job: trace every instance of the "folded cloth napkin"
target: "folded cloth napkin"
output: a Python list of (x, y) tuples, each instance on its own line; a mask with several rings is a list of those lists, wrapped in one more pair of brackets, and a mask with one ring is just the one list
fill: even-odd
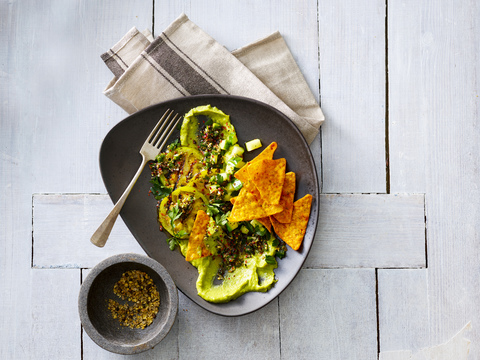
[(104, 91), (104, 94), (128, 112), (132, 113), (150, 105), (182, 96), (206, 94), (226, 94), (252, 98), (270, 105), (282, 112), (293, 121), (310, 144), (318, 133), (320, 126), (324, 120), (324, 116), (281, 35), (277, 32), (252, 44), (246, 46), (231, 53), (182, 14), (155, 39), (146, 30), (142, 33), (133, 27), (117, 44), (101, 56), (115, 76)]

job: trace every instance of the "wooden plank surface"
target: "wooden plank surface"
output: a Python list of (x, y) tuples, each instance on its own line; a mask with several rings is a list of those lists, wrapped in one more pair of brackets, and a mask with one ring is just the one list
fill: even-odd
[(126, 2), (111, 1), (79, 3), (73, 0), (50, 0), (45, 2), (27, 1), (20, 2), (18, 17), (19, 28), (16, 64), (16, 86), (18, 106), (22, 109), (21, 116), (34, 131), (34, 135), (28, 143), (30, 151), (30, 170), (34, 176), (32, 193), (53, 192), (105, 192), (98, 165), (98, 155), (103, 138), (114, 125), (125, 117), (126, 113), (104, 96), (102, 92), (113, 76), (99, 56), (118, 41), (131, 27), (136, 26), (140, 29), (151, 28), (152, 2), (139, 0)]
[(178, 319), (179, 325), (179, 358), (183, 360), (210, 359), (232, 359), (236, 360), (251, 359), (280, 359), (280, 333), (278, 316), (279, 312), (277, 301), (273, 301), (263, 308), (253, 313), (238, 317), (225, 317), (213, 315), (192, 302), (185, 297), (181, 297), (179, 304), (179, 315)]
[[(119, 35), (135, 24), (141, 28), (151, 26), (152, 6), (142, 1), (113, 1), (81, 3), (73, 0), (19, 1), (0, 0), (0, 188), (0, 284), (3, 294), (0, 298), (0, 359), (25, 359), (81, 357), (79, 343), (73, 340), (71, 334), (80, 335), (76, 312), (78, 281), (68, 285), (65, 270), (41, 273), (32, 273), (32, 193), (46, 191), (105, 192), (98, 169), (98, 154), (100, 143), (107, 131), (123, 117), (124, 113), (106, 99), (100, 92), (112, 76), (99, 59), (100, 54), (118, 39)], [(51, 301), (52, 294), (68, 302), (68, 307)], [(56, 304), (66, 323), (54, 316)], [(41, 327), (32, 337), (36, 325)], [(70, 291), (68, 295), (61, 292), (64, 288)], [(48, 317), (56, 319), (55, 323), (48, 321)], [(31, 314), (38, 316), (37, 324)], [(58, 347), (58, 353), (50, 353)]]
[(424, 196), (416, 194), (374, 195), (344, 194), (334, 195), (322, 194), (320, 204), (319, 222), (313, 246), (305, 264), (306, 268), (339, 267), (368, 267), (373, 268), (410, 267), (417, 268), (426, 266), (424, 207)]
[(76, 194), (35, 194), (33, 200), (33, 267), (38, 268), (91, 268), (104, 259), (115, 254), (132, 252), (146, 254), (125, 225), (119, 216), (104, 248), (98, 248), (90, 242), (90, 238), (113, 206), (113, 204), (108, 195)]
[(22, 344), (22, 348), (26, 352), (22, 355), (18, 353), (10, 359), (25, 359), (29, 358), (44, 359), (50, 359), (81, 360), (81, 335), (77, 301), (80, 288), (80, 271), (75, 269), (49, 270), (39, 270), (31, 269), (30, 285), (32, 290), (31, 299), (31, 322), (24, 325), (29, 336), (27, 342)]
[[(31, 201), (28, 200), (31, 184), (24, 175), (28, 170), (28, 154), (21, 150), (28, 145), (26, 139), (31, 139), (34, 130), (21, 115), (20, 102), (16, 95), (17, 73), (16, 59), (22, 55), (18, 31), (19, 3), (0, 1), (0, 99), (0, 134), (1, 138), (0, 163), (0, 261), (0, 287), (3, 291), (0, 297), (0, 358), (5, 359), (29, 358), (31, 350), (32, 309), (31, 273), (30, 265), (31, 259), (31, 213)], [(23, 138), (18, 138), (21, 132)]]
[(423, 348), (431, 346), (429, 326), (428, 325), (428, 298), (427, 269), (412, 269), (408, 270), (390, 269), (378, 269), (378, 302), (380, 353), (384, 352), (404, 350), (412, 351), (414, 353)]
[[(479, 338), (480, 311), (478, 307), (479, 275), (478, 260), (480, 252), (479, 241), (479, 162), (480, 114), (478, 110), (480, 89), (478, 78), (480, 31), (480, 9), (477, 3), (466, 1), (443, 1), (432, 3), (428, 1), (389, 2), (389, 51), (397, 57), (389, 69), (391, 87), (397, 85), (402, 93), (390, 99), (390, 120), (399, 124), (391, 131), (393, 152), (399, 154), (405, 150), (409, 156), (392, 158), (392, 168), (404, 169), (405, 175), (399, 181), (399, 188), (411, 189), (416, 186), (416, 179), (424, 178), (426, 193), (426, 206), (428, 265), (428, 329), (432, 344), (440, 344), (455, 335), (470, 320), (473, 325), (468, 337), (472, 340), (470, 351), (473, 359), (480, 355)], [(419, 132), (407, 142), (400, 140), (414, 128)], [(403, 107), (404, 112), (397, 111)], [(411, 124), (416, 121), (421, 124)]]
[(427, 14), (418, 12), (418, 6), (412, 13), (411, 2), (390, 2), (388, 9), (388, 59), (390, 88), (389, 86), (389, 148), (390, 182), (391, 192), (426, 192), (425, 176), (427, 143), (427, 125), (431, 108), (426, 91), (426, 84), (430, 83), (431, 74), (426, 73), (423, 68), (425, 57), (429, 56), (429, 48), (434, 40), (431, 32), (422, 30), (425, 23), (421, 18)]
[(303, 269), (292, 283), (280, 296), (280, 303), (281, 352), (284, 359), (316, 359), (320, 360), (347, 359), (377, 360), (376, 328), (377, 324), (376, 316), (375, 282), (375, 271), (371, 269), (337, 269), (319, 270)]
[[(423, 195), (321, 195), (320, 204), (319, 224), (315, 241), (305, 265), (309, 268), (334, 267), (425, 267), (425, 244), (424, 199)], [(143, 252), (119, 217), (107, 245), (100, 249), (92, 245), (89, 241), (91, 235), (98, 225), (98, 219), (102, 219), (111, 208), (112, 204), (107, 195), (70, 194), (36, 194), (33, 199), (33, 235), (34, 241), (33, 266), (40, 268), (56, 267), (79, 268), (91, 267), (106, 257), (121, 252)]]
[(319, 47), (321, 104), (327, 120), (322, 127), (323, 193), (386, 193), (385, 136), (385, 1), (378, 0), (366, 2), (357, 0), (345, 2), (331, 1), (319, 1), (318, 13), (319, 19)]
[[(479, 358), (478, 264), (479, 202), (479, 107), (478, 55), (480, 6), (469, 0), (351, 2), (300, 0), (246, 2), (213, 0), (80, 2), (72, 0), (20, 1), (0, 0), (0, 219), (0, 359), (70, 358), (75, 359), (125, 358), (99, 349), (80, 329), (76, 307), (80, 271), (71, 268), (92, 267), (109, 252), (89, 253), (88, 236), (73, 235), (79, 241), (69, 250), (70, 224), (86, 235), (111, 204), (92, 207), (93, 201), (82, 194), (105, 193), (98, 167), (98, 151), (103, 137), (126, 114), (100, 93), (112, 77), (99, 56), (132, 27), (153, 28), (153, 14), (157, 33), (183, 12), (231, 51), (280, 29), (314, 94), (320, 99), (327, 121), (312, 148), (325, 193), (321, 200), (324, 209), (314, 245), (305, 267), (287, 290), (273, 303), (259, 312), (239, 319), (224, 319), (205, 312), (181, 295), (181, 309), (172, 333), (158, 348), (134, 358), (193, 359), (199, 346), (205, 346), (198, 354), (220, 359), (227, 351), (238, 357), (246, 347), (259, 357), (278, 359), (314, 358), (337, 359), (376, 359), (403, 348), (407, 355), (421, 347), (443, 344), (471, 321), (470, 359)], [(34, 193), (69, 194), (63, 211), (53, 198), (31, 198)], [(122, 252), (137, 244), (117, 223)], [(230, 343), (216, 344), (220, 330)], [(68, 197), (73, 193), (83, 200), (74, 205)], [(372, 267), (415, 267), (411, 269), (376, 269)], [(336, 241), (335, 236), (351, 241)]]

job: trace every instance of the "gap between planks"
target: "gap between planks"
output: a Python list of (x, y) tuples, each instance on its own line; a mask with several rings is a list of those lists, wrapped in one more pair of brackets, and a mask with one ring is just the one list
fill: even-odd
[(390, 168), (389, 155), (390, 151), (389, 136), (390, 129), (389, 128), (389, 75), (388, 62), (389, 58), (388, 45), (388, 0), (385, 0), (385, 157), (386, 179), (386, 193), (390, 195)]
[(377, 334), (377, 359), (379, 359), (380, 355), (380, 320), (379, 299), (379, 288), (378, 273), (378, 269), (375, 269), (375, 300), (376, 314)]

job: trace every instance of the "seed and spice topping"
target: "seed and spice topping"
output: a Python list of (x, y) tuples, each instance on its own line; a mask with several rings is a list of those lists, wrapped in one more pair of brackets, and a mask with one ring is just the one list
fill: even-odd
[(113, 318), (118, 320), (122, 326), (133, 328), (143, 329), (151, 324), (155, 318), (158, 312), (160, 303), (160, 296), (155, 284), (149, 275), (142, 271), (136, 270), (132, 270), (124, 273), (119, 280), (114, 286), (113, 291), (125, 303), (119, 303), (118, 301), (111, 299), (108, 300), (108, 308), (111, 312)]

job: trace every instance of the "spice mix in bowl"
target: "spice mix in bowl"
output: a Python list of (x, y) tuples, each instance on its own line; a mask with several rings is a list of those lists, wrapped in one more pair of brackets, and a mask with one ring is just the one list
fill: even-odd
[(121, 354), (133, 354), (142, 352), (152, 348), (156, 345), (167, 335), (175, 320), (178, 309), (178, 295), (176, 286), (168, 273), (163, 266), (152, 258), (136, 254), (119, 254), (106, 259), (92, 269), (83, 283), (79, 295), (79, 313), (82, 324), (86, 332), (96, 344), (109, 351)]

